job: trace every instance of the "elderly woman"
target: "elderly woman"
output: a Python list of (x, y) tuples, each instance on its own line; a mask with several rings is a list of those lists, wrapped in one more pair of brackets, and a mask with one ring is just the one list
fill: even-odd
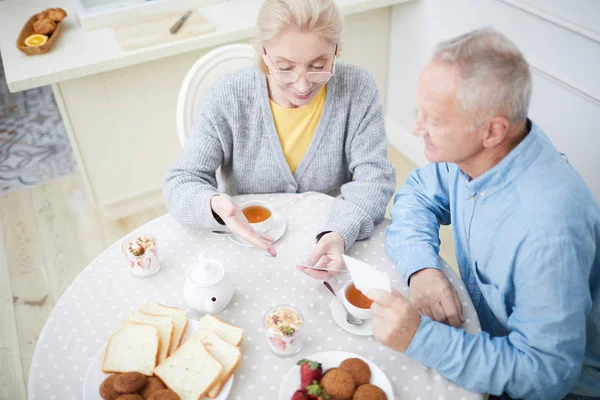
[[(220, 167), (230, 194), (267, 193), (298, 193), (312, 191), (338, 195), (331, 211), (321, 230), (315, 233), (318, 241), (314, 251), (306, 262), (334, 269), (342, 265), (339, 256), (356, 241), (367, 238), (384, 216), (385, 208), (395, 188), (395, 173), (387, 158), (387, 148), (383, 113), (375, 83), (367, 71), (357, 66), (337, 63), (343, 22), (338, 9), (332, 0), (265, 0), (259, 14), (256, 49), (260, 68), (247, 68), (220, 79), (210, 90), (197, 116), (193, 131), (174, 165), (168, 172), (164, 185), (164, 197), (169, 212), (183, 223), (200, 227), (221, 223), (253, 245), (276, 256), (270, 236), (254, 231), (229, 195), (218, 192), (215, 172)], [(327, 278), (329, 273), (304, 271), (315, 278)]]

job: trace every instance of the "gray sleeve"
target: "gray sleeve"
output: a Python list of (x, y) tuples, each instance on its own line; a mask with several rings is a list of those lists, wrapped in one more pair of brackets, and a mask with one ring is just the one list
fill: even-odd
[(220, 121), (217, 93), (215, 88), (210, 90), (203, 103), (197, 116), (191, 132), (174, 164), (167, 172), (166, 178), (163, 184), (163, 195), (168, 212), (179, 221), (187, 225), (199, 227), (210, 227), (219, 226), (213, 215), (210, 205), (210, 198), (218, 193), (217, 188), (216, 171), (223, 161), (223, 148), (220, 138), (222, 129), (226, 129), (226, 125)]
[(341, 195), (336, 198), (327, 221), (323, 229), (318, 233), (317, 237), (328, 231), (338, 232), (344, 239), (346, 251), (357, 240), (368, 238), (372, 233), (376, 224), (384, 218), (386, 207), (395, 189), (395, 170), (388, 160), (387, 153), (387, 140), (385, 129), (383, 111), (374, 80), (369, 76), (364, 85), (365, 94), (363, 98), (366, 103), (362, 108), (363, 112), (356, 116), (350, 117), (359, 119), (354, 132), (349, 132), (349, 142), (346, 147), (349, 169), (354, 179), (341, 187)]

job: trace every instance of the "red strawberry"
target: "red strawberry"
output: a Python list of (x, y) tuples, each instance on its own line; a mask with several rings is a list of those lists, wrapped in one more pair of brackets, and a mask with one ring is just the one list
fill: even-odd
[(286, 343), (281, 339), (275, 337), (271, 337), (269, 338), (274, 347), (282, 351), (284, 351), (286, 347)]
[(319, 382), (323, 372), (321, 364), (317, 362), (305, 359), (300, 360), (296, 364), (300, 366), (301, 390), (307, 390), (306, 387), (310, 385), (315, 381)]
[(306, 394), (302, 391), (300, 390), (298, 390), (292, 395), (291, 400), (307, 400), (308, 398)]
[(319, 383), (315, 380), (314, 380), (312, 384), (306, 386), (307, 393), (308, 397), (308, 399), (313, 400), (327, 400), (329, 399), (329, 395), (323, 390)]

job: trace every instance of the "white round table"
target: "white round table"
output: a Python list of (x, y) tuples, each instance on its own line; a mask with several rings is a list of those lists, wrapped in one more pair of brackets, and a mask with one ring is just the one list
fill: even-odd
[[(150, 233), (156, 237), (162, 268), (157, 275), (144, 279), (135, 278), (128, 270), (128, 265), (121, 250), (122, 239), (113, 244), (97, 257), (75, 280), (63, 294), (43, 328), (36, 347), (29, 378), (28, 396), (30, 400), (81, 400), (85, 374), (91, 361), (107, 342), (110, 333), (116, 330), (129, 312), (150, 301), (187, 309), (190, 318), (201, 318), (199, 314), (188, 309), (183, 296), (183, 286), (186, 269), (194, 263), (199, 252), (224, 264), (236, 287), (234, 298), (225, 310), (216, 317), (244, 328), (243, 359), (236, 373), (229, 399), (276, 399), (281, 379), (297, 360), (318, 352), (337, 350), (357, 353), (371, 360), (381, 368), (393, 384), (395, 399), (483, 399), (484, 395), (467, 391), (440, 376), (437, 372), (379, 344), (372, 336), (357, 336), (343, 330), (334, 322), (329, 307), (332, 297), (319, 282), (299, 272), (294, 266), (266, 257), (260, 250), (238, 246), (224, 236), (182, 225), (168, 214), (144, 225), (132, 233)], [(333, 202), (333, 197), (317, 193), (240, 196), (237, 201), (260, 199), (268, 201), (286, 217), (287, 230), (276, 243), (279, 258), (290, 261), (303, 260), (314, 248), (314, 235), (323, 224)], [(279, 358), (269, 351), (262, 327), (263, 314), (274, 304), (292, 304), (301, 310), (305, 318), (306, 341), (301, 352), (290, 358)], [(371, 264), (388, 273), (396, 289), (407, 295), (407, 289), (384, 249), (384, 235), (390, 220), (384, 220), (368, 240), (358, 242), (348, 251), (349, 255)], [(465, 323), (463, 327), (467, 332), (478, 333), (480, 328), (476, 313), (462, 282), (447, 265), (443, 269), (457, 289), (464, 307)], [(337, 290), (349, 279), (347, 275), (341, 274), (330, 281)]]

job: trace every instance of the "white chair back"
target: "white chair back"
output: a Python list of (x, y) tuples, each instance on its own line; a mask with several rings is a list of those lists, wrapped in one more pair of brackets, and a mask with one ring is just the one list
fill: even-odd
[(202, 56), (191, 68), (184, 79), (180, 89), (177, 104), (177, 131), (180, 143), (183, 147), (186, 137), (190, 132), (199, 107), (204, 97), (209, 89), (217, 79), (224, 75), (235, 72), (241, 69), (255, 64), (256, 58), (256, 53), (253, 47), (248, 44), (231, 44), (214, 49)]
[[(224, 75), (232, 73), (249, 66), (255, 65), (256, 53), (253, 47), (248, 44), (231, 44), (214, 49), (202, 56), (191, 68), (184, 79), (178, 95), (176, 115), (177, 133), (182, 148), (191, 130), (199, 107), (208, 91), (217, 79)], [(216, 173), (219, 192), (227, 193), (227, 185), (223, 178), (219, 167)]]

